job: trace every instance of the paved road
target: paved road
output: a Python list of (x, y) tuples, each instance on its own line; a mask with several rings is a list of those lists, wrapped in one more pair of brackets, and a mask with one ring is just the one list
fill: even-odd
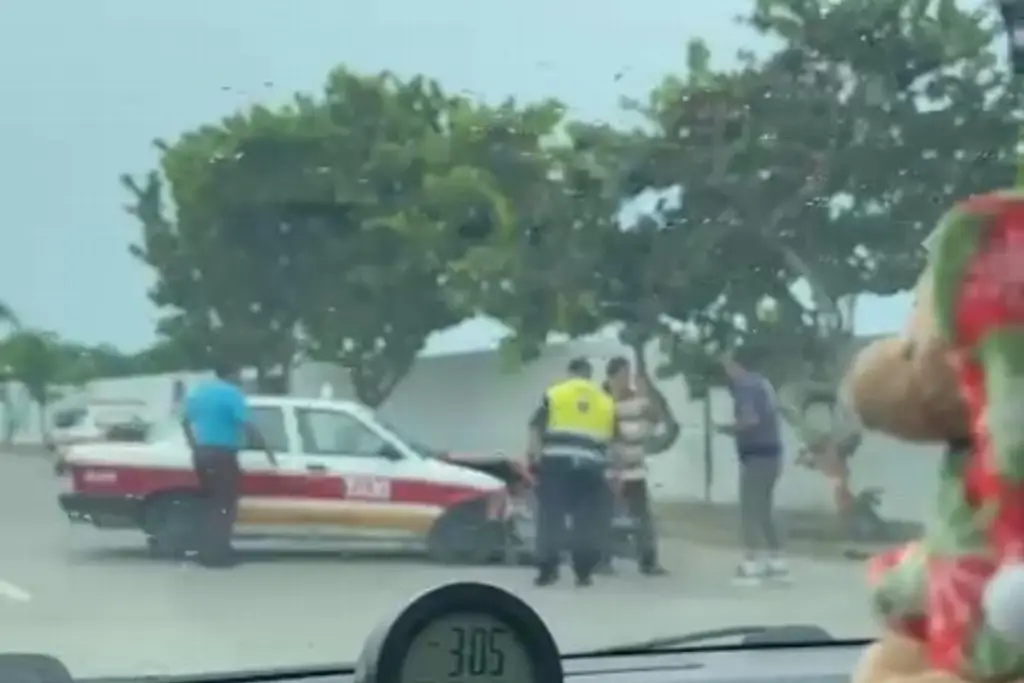
[(405, 557), (256, 550), (247, 553), (250, 562), (230, 572), (208, 572), (186, 565), (155, 562), (145, 556), (139, 535), (103, 532), (67, 524), (55, 504), (55, 485), (45, 461), (31, 456), (0, 456), (0, 646), (3, 650), (48, 652), (62, 658), (74, 674), (82, 676), (152, 673), (177, 673), (354, 661), (369, 629), (414, 593), (451, 579), (476, 579), (498, 584), (524, 597), (550, 625), (563, 650), (577, 650), (698, 629), (757, 623), (819, 623), (838, 635), (855, 636), (871, 631), (859, 567), (847, 564), (795, 563), (793, 587), (735, 588), (730, 583), (731, 555), (674, 544), (665, 548), (665, 562), (674, 572), (669, 578), (640, 578), (629, 566), (584, 592), (567, 583), (546, 589), (532, 587), (530, 571), (522, 568), (448, 568)]

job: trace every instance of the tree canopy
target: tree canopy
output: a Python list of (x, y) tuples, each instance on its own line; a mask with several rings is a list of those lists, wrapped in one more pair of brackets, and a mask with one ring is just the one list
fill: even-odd
[[(1012, 182), (1020, 92), (996, 63), (990, 17), (947, 0), (755, 0), (741, 22), (775, 46), (763, 54), (715, 55), (699, 40), (688, 45), (686, 68), (625, 105), (641, 122), (633, 129), (571, 119), (559, 101), (486, 103), (448, 92), (427, 75), (404, 79), (389, 73), (358, 74), (341, 66), (329, 74), (321, 91), (248, 108), (158, 145), (160, 166), (142, 178), (123, 177), (141, 234), (133, 253), (157, 275), (150, 299), (164, 313), (158, 328), (170, 360), (194, 367), (217, 361), (255, 367), (264, 390), (281, 390), (298, 355), (339, 363), (348, 368), (361, 401), (382, 404), (408, 371), (431, 335), (473, 315), (491, 315), (512, 329), (506, 352), (527, 361), (554, 332), (577, 336), (616, 324), (640, 358), (648, 342), (659, 340), (671, 359), (660, 375), (685, 374), (696, 390), (715, 380), (715, 354), (740, 345), (755, 349), (778, 381), (830, 382), (852, 332), (853, 304), (861, 294), (889, 295), (911, 287), (922, 264), (921, 243), (950, 199)], [(645, 202), (654, 206), (647, 212), (623, 211)]]

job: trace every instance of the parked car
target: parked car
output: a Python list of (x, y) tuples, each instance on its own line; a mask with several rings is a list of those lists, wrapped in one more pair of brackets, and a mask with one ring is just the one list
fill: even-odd
[(111, 431), (123, 431), (129, 430), (136, 434), (145, 428), (147, 409), (145, 402), (129, 400), (110, 400), (108, 401), (91, 401), (83, 405), (55, 411), (51, 418), (51, 429), (45, 440), (48, 450), (59, 454), (72, 445), (109, 440)]
[[(387, 427), (371, 409), (350, 402), (290, 397), (250, 396), (252, 417), (278, 459), (275, 467), (262, 451), (247, 447), (240, 454), (242, 489), (236, 533), (239, 541), (251, 539), (340, 544), (351, 540), (400, 542), (420, 546), (432, 557), (441, 561), (480, 562), (502, 559), (506, 551), (509, 504), (508, 488), (499, 477), (420, 452)], [(64, 492), (59, 495), (59, 505), (72, 521), (88, 523), (100, 529), (140, 529), (155, 556), (178, 556), (191, 549), (195, 537), (198, 485), (180, 424), (168, 424), (154, 430), (145, 443), (80, 443), (69, 448), (64, 457)]]

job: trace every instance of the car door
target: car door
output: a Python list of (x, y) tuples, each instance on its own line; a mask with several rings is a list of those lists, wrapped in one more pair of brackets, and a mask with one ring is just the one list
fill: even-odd
[(264, 450), (248, 440), (240, 454), (239, 460), (242, 471), (242, 492), (240, 500), (237, 526), (239, 535), (271, 538), (278, 537), (299, 537), (317, 533), (318, 526), (316, 515), (309, 512), (307, 502), (311, 487), (307, 481), (307, 464), (299, 451), (292, 411), (280, 405), (256, 405), (250, 407), (250, 416), (253, 424), (265, 440), (277, 459), (276, 466), (271, 463)]
[(350, 412), (338, 408), (296, 408), (295, 415), (299, 438), (304, 456), (310, 467), (321, 468), (339, 482), (338, 499), (333, 508), (327, 532), (338, 535), (377, 538), (399, 538), (420, 536), (429, 529), (437, 513), (426, 506), (410, 505), (400, 497), (415, 468), (414, 459), (399, 452), (385, 435)]

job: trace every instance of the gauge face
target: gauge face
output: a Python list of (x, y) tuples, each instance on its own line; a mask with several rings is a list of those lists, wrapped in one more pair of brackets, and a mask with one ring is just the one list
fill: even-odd
[(454, 613), (434, 620), (413, 639), (401, 669), (400, 683), (533, 683), (536, 677), (529, 653), (518, 637), (501, 621), (485, 614), (471, 613)]

